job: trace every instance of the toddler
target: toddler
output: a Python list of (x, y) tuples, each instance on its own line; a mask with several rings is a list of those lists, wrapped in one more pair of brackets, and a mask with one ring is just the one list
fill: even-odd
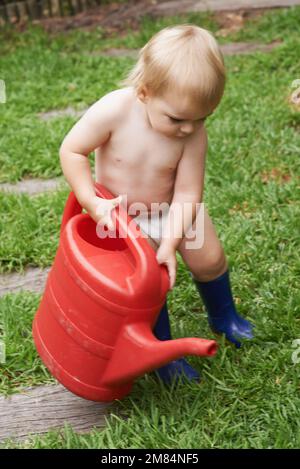
[[(216, 41), (210, 32), (193, 24), (183, 24), (165, 28), (155, 34), (140, 51), (138, 60), (118, 89), (107, 94), (92, 105), (65, 137), (60, 148), (60, 159), (63, 172), (77, 199), (95, 221), (112, 229), (111, 211), (126, 198), (128, 212), (140, 226), (142, 232), (156, 251), (157, 261), (167, 266), (170, 279), (170, 288), (174, 287), (176, 275), (176, 251), (180, 254), (192, 277), (206, 307), (210, 327), (217, 333), (224, 333), (227, 339), (240, 348), (242, 338), (253, 338), (252, 325), (237, 313), (231, 292), (227, 261), (213, 224), (202, 202), (207, 138), (204, 120), (215, 111), (222, 97), (225, 84), (225, 69), (222, 54)], [(156, 370), (156, 374), (166, 383), (183, 376), (191, 380), (200, 381), (199, 373), (182, 358)], [(153, 333), (161, 340), (172, 339), (166, 302), (160, 313)], [(96, 196), (88, 156), (95, 150), (95, 171), (96, 181), (104, 185), (116, 198), (106, 201)], [(195, 235), (197, 242), (191, 242), (191, 234)]]

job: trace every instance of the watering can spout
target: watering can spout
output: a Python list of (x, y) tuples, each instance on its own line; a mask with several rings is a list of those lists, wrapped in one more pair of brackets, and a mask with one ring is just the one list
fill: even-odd
[(154, 370), (174, 360), (187, 355), (206, 356), (212, 356), (216, 354), (217, 350), (217, 343), (213, 340), (209, 340), (198, 338), (186, 338), (162, 341), (158, 340), (153, 334), (147, 323), (141, 322), (133, 324), (126, 324), (118, 339), (114, 353), (104, 373), (103, 380), (104, 384), (110, 386), (117, 386), (133, 380), (139, 376)]

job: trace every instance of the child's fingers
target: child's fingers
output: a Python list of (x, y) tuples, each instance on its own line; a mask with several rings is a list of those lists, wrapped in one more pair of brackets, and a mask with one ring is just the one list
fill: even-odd
[(119, 196), (113, 199), (110, 199), (110, 203), (111, 202), (113, 206), (117, 206), (120, 202), (121, 204), (122, 198), (122, 197), (120, 194)]
[(114, 225), (111, 218), (109, 217), (107, 217), (107, 221), (106, 224), (109, 230), (113, 230), (114, 226)]
[(174, 268), (173, 267), (169, 267), (170, 286), (171, 290), (174, 287), (176, 278), (176, 272)]
[(108, 229), (111, 230), (115, 227), (114, 226), (113, 222), (111, 218), (107, 213), (104, 217), (103, 215), (99, 221), (100, 224), (104, 226), (107, 226)]
[(176, 274), (176, 269), (172, 263), (170, 262), (164, 262), (164, 263), (167, 267), (168, 272), (170, 281), (170, 289), (172, 289), (173, 288), (175, 284)]
[(113, 220), (112, 222), (112, 217), (111, 213), (117, 205), (121, 202), (122, 198), (122, 196), (118, 196), (118, 197), (114, 199), (110, 199), (110, 201), (112, 204), (107, 211), (105, 217), (107, 221), (107, 225), (110, 230), (112, 230), (114, 227)]

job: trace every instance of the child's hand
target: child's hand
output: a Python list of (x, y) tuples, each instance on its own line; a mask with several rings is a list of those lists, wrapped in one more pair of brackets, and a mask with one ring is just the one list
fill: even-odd
[(84, 208), (86, 209), (93, 220), (97, 223), (99, 223), (105, 226), (110, 230), (113, 230), (114, 226), (111, 215), (111, 211), (120, 203), (122, 199), (121, 194), (119, 196), (113, 199), (104, 199), (97, 196), (91, 198)]
[(162, 243), (158, 249), (156, 253), (156, 258), (159, 264), (165, 264), (167, 267), (170, 279), (170, 290), (174, 287), (176, 279), (177, 262), (176, 255), (176, 250), (172, 247), (167, 244)]

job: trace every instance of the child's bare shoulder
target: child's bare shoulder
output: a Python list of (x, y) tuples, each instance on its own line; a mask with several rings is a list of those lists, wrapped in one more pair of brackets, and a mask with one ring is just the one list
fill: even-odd
[(86, 111), (85, 115), (86, 119), (92, 119), (90, 120), (101, 122), (105, 115), (106, 120), (109, 119), (115, 122), (120, 118), (124, 117), (124, 115), (128, 109), (128, 104), (129, 104), (133, 94), (131, 88), (123, 88), (114, 90), (108, 93), (103, 96), (97, 101)]
[(109, 139), (110, 136), (122, 120), (128, 111), (128, 105), (132, 95), (128, 89), (119, 89), (111, 92), (105, 95), (93, 104), (73, 127), (66, 136), (61, 146), (60, 151), (69, 150), (80, 153), (85, 154), (89, 153)]

